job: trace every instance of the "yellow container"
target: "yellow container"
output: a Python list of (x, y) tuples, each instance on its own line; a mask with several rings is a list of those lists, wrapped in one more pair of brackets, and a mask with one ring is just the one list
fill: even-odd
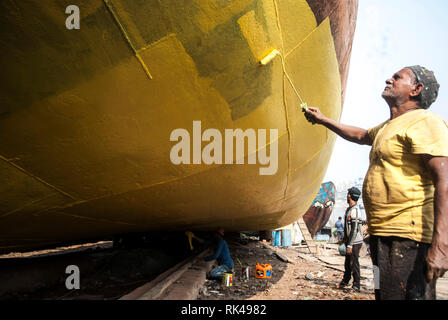
[(260, 278), (258, 279), (267, 278), (271, 278), (272, 276), (272, 268), (271, 264), (259, 264), (257, 263), (255, 270), (255, 278)]
[(233, 286), (232, 285), (232, 273), (224, 273), (222, 276), (222, 284), (227, 287)]

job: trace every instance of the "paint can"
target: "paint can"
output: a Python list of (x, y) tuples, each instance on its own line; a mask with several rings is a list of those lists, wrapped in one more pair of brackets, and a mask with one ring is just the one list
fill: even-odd
[(244, 267), (242, 267), (242, 278), (245, 280), (249, 280), (250, 278), (250, 267), (248, 266)]
[(222, 276), (222, 284), (227, 287), (231, 287), (232, 285), (232, 273), (224, 273)]
[(345, 243), (342, 243), (338, 248), (339, 254), (342, 256), (346, 256), (346, 247)]

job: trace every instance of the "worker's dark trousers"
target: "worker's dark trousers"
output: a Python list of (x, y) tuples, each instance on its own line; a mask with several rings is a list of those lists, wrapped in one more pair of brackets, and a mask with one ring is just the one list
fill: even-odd
[(354, 244), (352, 247), (352, 254), (350, 255), (346, 255), (345, 260), (345, 271), (343, 279), (343, 283), (347, 284), (349, 283), (352, 276), (353, 274), (353, 286), (360, 288), (360, 271), (359, 256), (360, 250), (362, 246), (362, 243), (358, 244)]
[(434, 300), (436, 296), (435, 288), (436, 284), (436, 279), (428, 283), (425, 278), (426, 268), (426, 261), (425, 261), (430, 244), (417, 242), (406, 238), (392, 237), (370, 236), (370, 246), (372, 262), (374, 266), (378, 266), (379, 270), (375, 276), (379, 277), (379, 287), (375, 291), (375, 299), (380, 300)]

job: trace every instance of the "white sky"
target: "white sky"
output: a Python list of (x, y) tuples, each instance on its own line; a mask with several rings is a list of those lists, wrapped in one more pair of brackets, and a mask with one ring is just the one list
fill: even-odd
[[(448, 14), (448, 0), (359, 0), (357, 24), (354, 38), (344, 105), (341, 119), (342, 123), (353, 125), (367, 129), (376, 125), (389, 118), (389, 108), (381, 96), (385, 84), (385, 80), (402, 67), (419, 64), (433, 71), (440, 85), (439, 97), (429, 110), (448, 120)], [(336, 182), (365, 176), (368, 167), (370, 146), (362, 146), (345, 141), (338, 137), (335, 146), (324, 181), (331, 181)]]

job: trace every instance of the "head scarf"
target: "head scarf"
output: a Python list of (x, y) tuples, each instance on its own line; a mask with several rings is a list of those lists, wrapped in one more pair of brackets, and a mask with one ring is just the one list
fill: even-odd
[(424, 87), (422, 91), (418, 97), (420, 104), (422, 108), (427, 109), (436, 99), (438, 95), (438, 91), (440, 86), (435, 77), (433, 72), (419, 65), (405, 67), (409, 69), (414, 73), (417, 82), (422, 83)]

